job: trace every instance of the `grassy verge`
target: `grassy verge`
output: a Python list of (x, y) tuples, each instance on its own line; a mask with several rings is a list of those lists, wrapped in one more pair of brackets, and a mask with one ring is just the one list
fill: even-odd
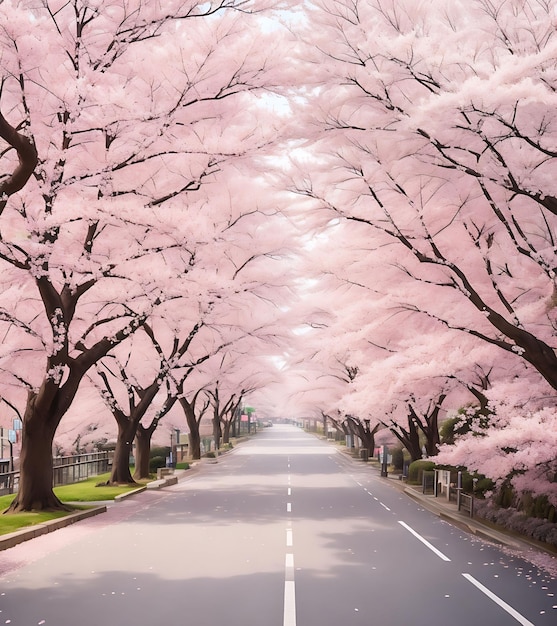
[(54, 492), (62, 502), (88, 502), (112, 500), (117, 496), (134, 490), (147, 484), (151, 479), (139, 481), (134, 485), (102, 485), (110, 479), (110, 474), (108, 473), (92, 477), (84, 481), (54, 488)]
[[(148, 480), (142, 481), (135, 485), (114, 486), (110, 485), (98, 485), (109, 480), (109, 473), (87, 479), (78, 483), (56, 487), (53, 491), (62, 502), (90, 502), (112, 500), (118, 495), (131, 491), (146, 484)], [(72, 512), (60, 511), (29, 512), (6, 515), (1, 515), (10, 505), (15, 495), (0, 496), (0, 535), (10, 533), (22, 528), (42, 523), (68, 515)], [(74, 507), (75, 511), (87, 507)]]

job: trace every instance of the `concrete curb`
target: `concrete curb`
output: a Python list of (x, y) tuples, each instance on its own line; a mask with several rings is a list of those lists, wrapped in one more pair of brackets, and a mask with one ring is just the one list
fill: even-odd
[[(385, 479), (390, 486), (400, 491), (417, 502), (425, 509), (435, 514), (445, 521), (462, 530), (471, 534), (480, 539), (508, 547), (514, 550), (528, 550), (533, 549), (553, 556), (557, 553), (552, 548), (522, 535), (518, 535), (502, 528), (495, 528), (478, 518), (469, 516), (459, 512), (454, 504), (449, 505), (430, 495), (423, 495), (418, 488), (414, 488), (401, 481), (390, 476)], [(361, 460), (355, 457), (347, 450), (340, 446), (336, 446), (346, 460), (355, 464), (362, 464)]]
[(58, 519), (53, 520), (21, 529), (12, 533), (0, 536), (0, 551), (8, 549), (26, 541), (68, 526), (84, 519), (89, 518), (107, 511), (107, 506), (98, 506), (93, 508), (77, 512)]
[(115, 496), (114, 501), (116, 503), (121, 502), (126, 499), (138, 493), (145, 491), (147, 487), (143, 486), (128, 492)]
[[(4, 535), (0, 535), (0, 551), (8, 549), (26, 541), (70, 525), (80, 521), (107, 511), (107, 505), (100, 505), (51, 521), (23, 528), (18, 531)], [(119, 503), (148, 489), (158, 489), (177, 484), (179, 480), (192, 477), (207, 463), (217, 462), (217, 459), (203, 459), (192, 462), (188, 470), (174, 470), (173, 474), (162, 479), (153, 481), (146, 485), (115, 497), (114, 502)], [(236, 447), (218, 454), (219, 456), (235, 452)], [(239, 443), (250, 438), (244, 437)]]

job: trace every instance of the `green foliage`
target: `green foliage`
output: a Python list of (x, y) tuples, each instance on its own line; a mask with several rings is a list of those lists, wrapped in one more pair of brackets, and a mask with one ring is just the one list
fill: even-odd
[(398, 471), (402, 471), (404, 464), (404, 453), (402, 447), (392, 449), (392, 465), (394, 469)]
[(149, 470), (151, 473), (155, 473), (158, 468), (161, 468), (166, 466), (166, 456), (154, 456), (150, 458), (149, 465)]
[(538, 496), (534, 496), (530, 493), (522, 493), (516, 504), (516, 508), (528, 517), (533, 517), (547, 520), (553, 523), (557, 520), (557, 514), (555, 506), (553, 506), (545, 495)]
[(457, 417), (449, 418), (443, 421), (439, 428), (439, 432), (441, 440), (441, 443), (448, 444), (454, 444), (455, 440), (455, 429), (460, 422), (462, 417), (458, 416)]
[(441, 443), (450, 444), (454, 444), (456, 439), (468, 433), (472, 430), (472, 425), (476, 428), (486, 429), (489, 425), (490, 419), (490, 414), (488, 410), (477, 406), (469, 405), (459, 409), (457, 416), (444, 420), (440, 427), (439, 431), (441, 439)]
[(151, 459), (155, 457), (163, 457), (165, 460), (170, 454), (171, 450), (169, 446), (155, 446), (150, 449), (150, 453), (149, 455)]
[(180, 463), (176, 463), (176, 469), (186, 470), (190, 468), (190, 464), (187, 462), (178, 462)]
[(515, 494), (511, 484), (506, 480), (499, 488), (496, 493), (495, 502), (499, 507), (504, 508), (508, 508), (512, 507), (515, 498)]
[(211, 451), (209, 453), (208, 451), (205, 455), (206, 458), (215, 458), (215, 453)]
[(415, 461), (410, 464), (408, 472), (408, 484), (422, 484), (423, 471), (432, 471), (436, 466), (435, 462), (427, 460), (422, 459)]

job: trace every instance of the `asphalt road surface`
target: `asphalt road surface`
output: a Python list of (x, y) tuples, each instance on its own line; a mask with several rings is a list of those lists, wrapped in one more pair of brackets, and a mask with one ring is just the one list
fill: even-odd
[(107, 513), (20, 545), (0, 553), (0, 626), (90, 626), (381, 626), (555, 626), (557, 622), (557, 580), (525, 560), (460, 531), (424, 509), (363, 464), (352, 461), (334, 447), (294, 427), (276, 425), (211, 464), (206, 464), (179, 484), (160, 491), (149, 491), (110, 507)]

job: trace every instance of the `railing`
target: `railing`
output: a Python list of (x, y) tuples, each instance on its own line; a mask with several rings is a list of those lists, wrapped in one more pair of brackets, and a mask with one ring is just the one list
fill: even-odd
[(57, 486), (74, 483), (105, 472), (109, 471), (109, 459), (108, 452), (97, 452), (68, 457), (56, 457), (53, 459), (54, 463), (53, 474), (53, 486)]
[(4, 495), (11, 494), (17, 492), (19, 485), (19, 474), (18, 470), (13, 472), (8, 472), (0, 473), (0, 495)]
[(469, 513), (470, 517), (474, 517), (474, 495), (470, 495), (462, 492), (462, 489), (457, 489), (457, 507), (460, 512), (462, 510)]
[[(74, 483), (109, 471), (110, 460), (109, 459), (109, 452), (90, 453), (66, 457), (54, 457), (53, 462), (53, 486), (57, 486)], [(19, 471), (0, 473), (0, 495), (11, 494), (17, 492), (19, 485)]]

